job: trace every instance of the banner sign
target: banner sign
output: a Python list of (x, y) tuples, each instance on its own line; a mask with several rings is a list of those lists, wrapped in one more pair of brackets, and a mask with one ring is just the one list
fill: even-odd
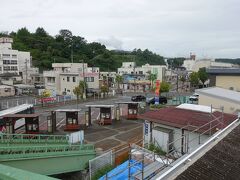
[(156, 84), (155, 95), (155, 104), (159, 104), (159, 100), (160, 86), (160, 80), (156, 80)]

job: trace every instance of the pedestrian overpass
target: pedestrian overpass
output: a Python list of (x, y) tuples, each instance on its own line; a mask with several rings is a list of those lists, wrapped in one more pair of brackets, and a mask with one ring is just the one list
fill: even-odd
[(87, 166), (89, 160), (95, 158), (95, 150), (93, 145), (89, 144), (69, 143), (69, 137), (64, 135), (55, 135), (23, 134), (0, 134), (0, 164), (4, 166), (5, 168), (10, 167), (32, 172), (43, 175), (52, 175), (64, 173), (84, 170)]

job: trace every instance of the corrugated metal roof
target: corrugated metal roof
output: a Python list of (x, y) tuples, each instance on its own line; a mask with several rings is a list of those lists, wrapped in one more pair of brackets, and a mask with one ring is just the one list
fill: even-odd
[(199, 159), (189, 167), (174, 180), (187, 180), (191, 179), (200, 180), (210, 180), (208, 179), (215, 180), (223, 179), (226, 180), (238, 180), (240, 176), (240, 138), (239, 133), (240, 135), (240, 127), (239, 125), (234, 129), (224, 138), (216, 145), (211, 149), (207, 152)]
[(0, 112), (0, 116), (3, 116), (7, 114), (14, 114), (25, 110), (29, 108), (33, 107), (33, 104), (24, 104), (14, 107), (1, 111)]
[(237, 103), (240, 103), (240, 92), (235, 91), (221, 88), (217, 87), (211, 87), (209, 88), (198, 89), (194, 91), (200, 95), (205, 95), (214, 97), (218, 98), (223, 99)]
[(217, 110), (212, 108), (212, 110), (211, 110), (211, 106), (199, 105), (193, 104), (189, 104), (185, 103), (183, 104), (182, 104), (176, 107), (176, 108), (185, 109), (197, 111), (210, 113), (211, 111), (213, 112), (214, 112)]

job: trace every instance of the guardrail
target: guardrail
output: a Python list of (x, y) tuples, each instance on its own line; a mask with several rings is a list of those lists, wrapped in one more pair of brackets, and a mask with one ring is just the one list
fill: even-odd
[(84, 145), (51, 145), (31, 146), (10, 146), (0, 147), (0, 161), (4, 161), (13, 159), (24, 158), (43, 157), (47, 157), (51, 156), (52, 157), (60, 155), (75, 155), (73, 154), (79, 155), (83, 155), (95, 153), (94, 146), (91, 144), (86, 144)]
[(37, 143), (50, 144), (57, 143), (55, 144), (62, 143), (67, 144), (69, 141), (69, 136), (65, 135), (53, 135), (35, 134), (0, 134), (0, 144), (4, 143), (5, 144), (20, 144), (33, 143)]

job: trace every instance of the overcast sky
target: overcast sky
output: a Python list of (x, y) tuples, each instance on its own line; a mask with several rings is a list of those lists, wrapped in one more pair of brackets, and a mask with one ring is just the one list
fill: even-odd
[(33, 33), (37, 27), (42, 27), (52, 35), (56, 35), (60, 29), (68, 29), (72, 31), (74, 35), (84, 36), (88, 41), (98, 41), (103, 43), (110, 48), (129, 50), (136, 48), (146, 49), (147, 48), (157, 53), (168, 57), (173, 56), (188, 56), (190, 52), (196, 53), (197, 57), (211, 58), (222, 57), (235, 58), (240, 56), (240, 25), (239, 21), (240, 15), (240, 0), (141, 0), (1, 0), (0, 31), (15, 31), (22, 27), (26, 27)]

